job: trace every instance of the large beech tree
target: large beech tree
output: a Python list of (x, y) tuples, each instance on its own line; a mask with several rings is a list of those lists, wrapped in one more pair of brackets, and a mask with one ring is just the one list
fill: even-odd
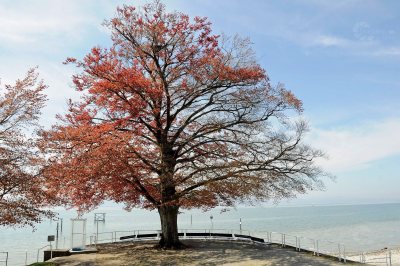
[(60, 118), (60, 123), (43, 134), (43, 147), (48, 152), (50, 165), (45, 174), (50, 193), (63, 199), (66, 204), (88, 210), (107, 200), (126, 203), (128, 208), (140, 207), (158, 210), (161, 219), (162, 235), (160, 245), (165, 248), (176, 248), (180, 246), (178, 237), (177, 218), (179, 209), (231, 206), (237, 202), (266, 200), (293, 196), (319, 186), (320, 169), (314, 165), (314, 160), (322, 154), (301, 142), (308, 126), (296, 117), (302, 110), (302, 102), (282, 86), (271, 86), (265, 71), (256, 61), (248, 40), (237, 37), (229, 38), (212, 34), (211, 24), (206, 18), (196, 17), (191, 20), (187, 15), (177, 12), (168, 13), (160, 2), (156, 1), (138, 9), (129, 5), (117, 9), (116, 17), (105, 23), (111, 31), (113, 45), (109, 48), (94, 47), (82, 61), (70, 57), (67, 62), (76, 64), (80, 71), (73, 79), (76, 89), (84, 94), (80, 101), (70, 103), (68, 113)]
[(18, 80), (12, 85), (0, 86), (0, 225), (12, 226), (31, 225), (36, 222), (39, 222), (43, 217), (52, 216), (50, 212), (43, 209), (45, 203), (42, 188), (39, 177), (37, 155), (37, 150), (35, 147), (35, 142), (29, 132), (33, 133), (38, 127), (38, 121), (41, 109), (44, 105), (46, 98), (42, 91), (46, 88), (42, 81), (38, 81), (38, 76), (35, 72), (35, 69), (31, 69), (23, 79)]

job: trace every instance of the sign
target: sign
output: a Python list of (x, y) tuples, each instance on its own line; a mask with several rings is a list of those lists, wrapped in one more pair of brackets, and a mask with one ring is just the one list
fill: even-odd
[(49, 242), (55, 241), (55, 236), (53, 235), (49, 235), (47, 239), (48, 243)]

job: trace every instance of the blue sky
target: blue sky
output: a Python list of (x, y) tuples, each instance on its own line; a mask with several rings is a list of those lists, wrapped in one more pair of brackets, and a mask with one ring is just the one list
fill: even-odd
[[(311, 126), (308, 142), (325, 151), (330, 159), (319, 162), (325, 169), (336, 176), (336, 182), (326, 181), (326, 192), (315, 192), (281, 204), (335, 204), (400, 202), (400, 175), (398, 169), (400, 159), (400, 1), (348, 0), (344, 1), (302, 0), (271, 1), (257, 0), (248, 1), (230, 0), (164, 0), (168, 10), (178, 10), (191, 15), (207, 16), (213, 23), (215, 33), (236, 34), (251, 38), (260, 63), (267, 71), (273, 83), (282, 82), (304, 102), (305, 116)], [(66, 99), (78, 97), (71, 87), (72, 68), (61, 64), (68, 57), (82, 58), (94, 45), (109, 45), (109, 33), (101, 24), (104, 19), (113, 17), (117, 5), (127, 4), (140, 5), (144, 1), (68, 0), (26, 0), (22, 1), (2, 0), (0, 4), (0, 75), (2, 83), (9, 83), (24, 74), (29, 67), (38, 65), (41, 76), (49, 86), (49, 101), (43, 115), (43, 125), (49, 125), (55, 121), (54, 114), (66, 111)]]

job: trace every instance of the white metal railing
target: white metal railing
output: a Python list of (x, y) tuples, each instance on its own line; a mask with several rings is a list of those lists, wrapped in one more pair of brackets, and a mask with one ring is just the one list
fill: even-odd
[(320, 254), (329, 255), (335, 257), (340, 261), (347, 262), (345, 246), (343, 244), (330, 241), (326, 240), (320, 240), (299, 236), (277, 232), (259, 232), (254, 233), (257, 235), (260, 233), (264, 236), (264, 238), (267, 242), (277, 244), (283, 247), (292, 247), (299, 251), (309, 251), (318, 257)]
[(50, 245), (45, 245), (47, 246), (44, 246), (38, 249), (37, 252), (37, 261), (35, 262), (39, 262), (40, 251), (47, 247), (50, 247)]
[[(388, 265), (392, 265), (391, 260), (391, 253), (389, 250), (385, 255), (366, 256), (367, 253), (361, 253), (365, 255), (360, 255), (360, 259), (356, 259), (354, 255), (350, 255), (346, 253), (345, 245), (340, 243), (327, 240), (316, 239), (277, 232), (265, 231), (234, 230), (230, 229), (180, 229), (178, 233), (183, 233), (183, 239), (199, 238), (195, 236), (187, 236), (187, 233), (200, 233), (211, 234), (208, 236), (202, 236), (201, 238), (219, 238), (212, 235), (212, 233), (221, 233), (232, 234), (232, 238), (239, 239), (244, 239), (241, 237), (235, 237), (238, 235), (251, 236), (261, 238), (267, 243), (271, 243), (280, 245), (283, 247), (292, 247), (299, 251), (308, 251), (317, 256), (324, 255), (335, 257), (340, 261), (346, 263), (347, 260), (357, 261), (363, 263), (371, 263), (375, 264), (380, 263)], [(91, 244), (111, 242), (115, 242), (120, 241), (118, 237), (129, 235), (129, 234), (135, 236), (129, 240), (146, 240), (136, 237), (141, 234), (156, 234), (155, 240), (160, 238), (160, 230), (132, 230), (130, 231), (125, 231), (103, 232), (92, 236), (90, 240)]]
[[(285, 247), (291, 247), (298, 251), (305, 251), (312, 252), (314, 256), (326, 255), (334, 257), (343, 262), (350, 261), (356, 261), (362, 263), (380, 265), (392, 265), (392, 253), (390, 249), (385, 252), (376, 253), (378, 252), (346, 253), (345, 245), (335, 242), (327, 240), (316, 239), (277, 232), (265, 231), (234, 230), (232, 229), (200, 229), (180, 229), (178, 233), (183, 234), (181, 238), (185, 239), (200, 238), (211, 239), (226, 238), (212, 235), (214, 233), (221, 233), (228, 234), (228, 237), (235, 240), (247, 240), (251, 241), (250, 237), (256, 237), (264, 240), (266, 244), (276, 244)], [(90, 245), (96, 245), (102, 243), (112, 243), (122, 241), (120, 237), (132, 235), (134, 238), (125, 239), (129, 241), (139, 241), (152, 239), (157, 240), (161, 237), (161, 230), (130, 230), (127, 231), (98, 232), (88, 237)], [(7, 262), (9, 261), (8, 252), (0, 252), (0, 266), (2, 262), (7, 266)], [(37, 250), (37, 256), (36, 261), (39, 261), (40, 251), (49, 246), (49, 244)], [(137, 237), (144, 234), (155, 234), (155, 236), (144, 238)], [(188, 233), (202, 233), (202, 237), (198, 237), (191, 235), (189, 237)], [(7, 258), (2, 260), (1, 254), (5, 254)], [(65, 241), (70, 239), (64, 238), (64, 247)]]
[(366, 264), (379, 265), (387, 265), (391, 266), (392, 264), (392, 250), (388, 249), (389, 250), (385, 250), (378, 252), (364, 252), (353, 254), (349, 254), (349, 257), (353, 260), (362, 263)]
[(2, 255), (6, 258), (1, 258), (0, 263), (5, 263), (6, 266), (8, 265), (8, 254), (10, 253), (6, 252), (0, 252), (0, 255)]

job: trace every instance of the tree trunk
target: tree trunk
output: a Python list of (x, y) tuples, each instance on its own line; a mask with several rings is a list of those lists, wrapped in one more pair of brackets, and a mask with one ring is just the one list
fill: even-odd
[(182, 244), (179, 240), (178, 235), (177, 219), (179, 206), (164, 206), (158, 207), (158, 211), (160, 216), (162, 233), (161, 238), (159, 245), (161, 248), (170, 249), (178, 249), (182, 248)]

